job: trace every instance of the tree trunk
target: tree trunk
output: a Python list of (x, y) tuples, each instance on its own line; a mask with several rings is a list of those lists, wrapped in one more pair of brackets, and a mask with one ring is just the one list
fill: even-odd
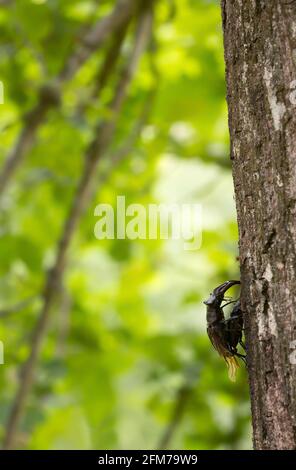
[(254, 449), (296, 449), (296, 367), (295, 362), (296, 331), (296, 117), (296, 0), (221, 0), (224, 34), (231, 154), (239, 230), (242, 291), (241, 295), (244, 314), (253, 426)]

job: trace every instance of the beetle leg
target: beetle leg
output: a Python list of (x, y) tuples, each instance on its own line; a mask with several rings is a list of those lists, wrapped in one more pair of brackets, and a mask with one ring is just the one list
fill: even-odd
[(241, 359), (242, 359), (245, 364), (246, 364), (246, 356), (238, 353), (234, 354)]
[(237, 356), (240, 358), (246, 363), (246, 355), (243, 355), (238, 353)]
[[(228, 302), (222, 306), (221, 307), (222, 309), (227, 306), (231, 304), (236, 302), (236, 300), (233, 300)], [(223, 300), (225, 300), (224, 298)]]
[(239, 343), (242, 347), (245, 351), (246, 350), (245, 343), (241, 340)]

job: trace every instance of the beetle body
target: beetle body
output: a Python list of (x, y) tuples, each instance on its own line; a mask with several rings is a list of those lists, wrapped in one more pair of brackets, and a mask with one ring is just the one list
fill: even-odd
[[(231, 301), (222, 306), (222, 302), (226, 300), (224, 296), (227, 290), (234, 285), (240, 284), (240, 281), (231, 280), (225, 282), (214, 289), (214, 290), (210, 296), (204, 303), (207, 307), (207, 333), (212, 344), (217, 351), (224, 359), (228, 366), (230, 379), (235, 380), (236, 371), (239, 366), (236, 358), (239, 357), (244, 359), (244, 356), (238, 353), (237, 348), (238, 344), (240, 344), (244, 347), (242, 340), (243, 322), (243, 318), (240, 306), (240, 301)], [(235, 303), (229, 318), (225, 319), (223, 308), (230, 303)]]

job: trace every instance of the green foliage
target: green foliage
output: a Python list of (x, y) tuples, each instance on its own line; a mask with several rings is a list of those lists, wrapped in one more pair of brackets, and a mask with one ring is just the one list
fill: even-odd
[[(219, 2), (208, 0), (160, 0), (156, 13), (153, 51), (142, 59), (122, 114), (110, 154), (121, 146), (140, 114), (150, 88), (156, 86), (155, 104), (141, 134), (122, 162), (108, 170), (108, 163), (101, 162), (100, 172), (107, 170), (108, 176), (102, 184), (98, 183), (95, 198), (89, 206), (72, 243), (62, 292), (57, 292), (49, 331), (44, 343), (34, 386), (18, 440), (18, 447), (27, 449), (158, 448), (170, 423), (182, 388), (188, 392), (175, 431), (167, 444), (169, 448), (200, 449), (250, 448), (250, 418), (246, 372), (242, 366), (235, 384), (229, 382), (226, 366), (213, 350), (205, 333), (205, 311), (202, 302), (214, 287), (225, 280), (238, 277), (236, 223), (229, 158), (223, 51)], [(18, 371), (29, 353), (31, 336), (40, 308), (40, 296), (46, 273), (52, 262), (56, 246), (84, 161), (83, 152), (91, 138), (94, 121), (107, 114), (106, 105), (115, 83), (110, 80), (100, 100), (89, 100), (95, 75), (106, 51), (107, 42), (65, 87), (61, 107), (51, 111), (45, 123), (39, 130), (35, 145), (14, 177), (2, 202), (0, 218), (0, 310), (33, 296), (33, 300), (22, 309), (0, 318), (0, 338), (5, 344), (5, 365), (0, 366), (0, 416), (2, 437), (11, 401), (19, 380)], [(23, 113), (35, 103), (39, 87), (57, 74), (85, 28), (112, 9), (114, 1), (99, 2), (79, 0), (20, 0), (0, 9), (1, 41), (0, 78), (4, 84), (5, 102), (1, 107), (0, 126), (2, 130), (0, 148), (2, 163), (21, 129)], [(201, 249), (187, 252), (175, 241), (112, 240), (97, 241), (94, 237), (94, 207), (100, 202), (116, 204), (116, 195), (126, 195), (128, 203), (173, 202), (193, 202), (203, 204), (203, 240)], [(82, 113), (77, 113), (82, 103), (88, 103)], [(151, 70), (151, 61), (157, 72), (157, 78)]]

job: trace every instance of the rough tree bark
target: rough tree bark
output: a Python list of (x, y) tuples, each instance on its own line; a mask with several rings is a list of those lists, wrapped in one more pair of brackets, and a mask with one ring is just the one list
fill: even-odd
[(259, 449), (296, 449), (296, 367), (291, 355), (296, 333), (296, 115), (296, 0), (221, 0), (224, 36), (231, 153), (239, 229), (242, 302), (245, 317), (249, 380), (250, 384), (254, 448)]

